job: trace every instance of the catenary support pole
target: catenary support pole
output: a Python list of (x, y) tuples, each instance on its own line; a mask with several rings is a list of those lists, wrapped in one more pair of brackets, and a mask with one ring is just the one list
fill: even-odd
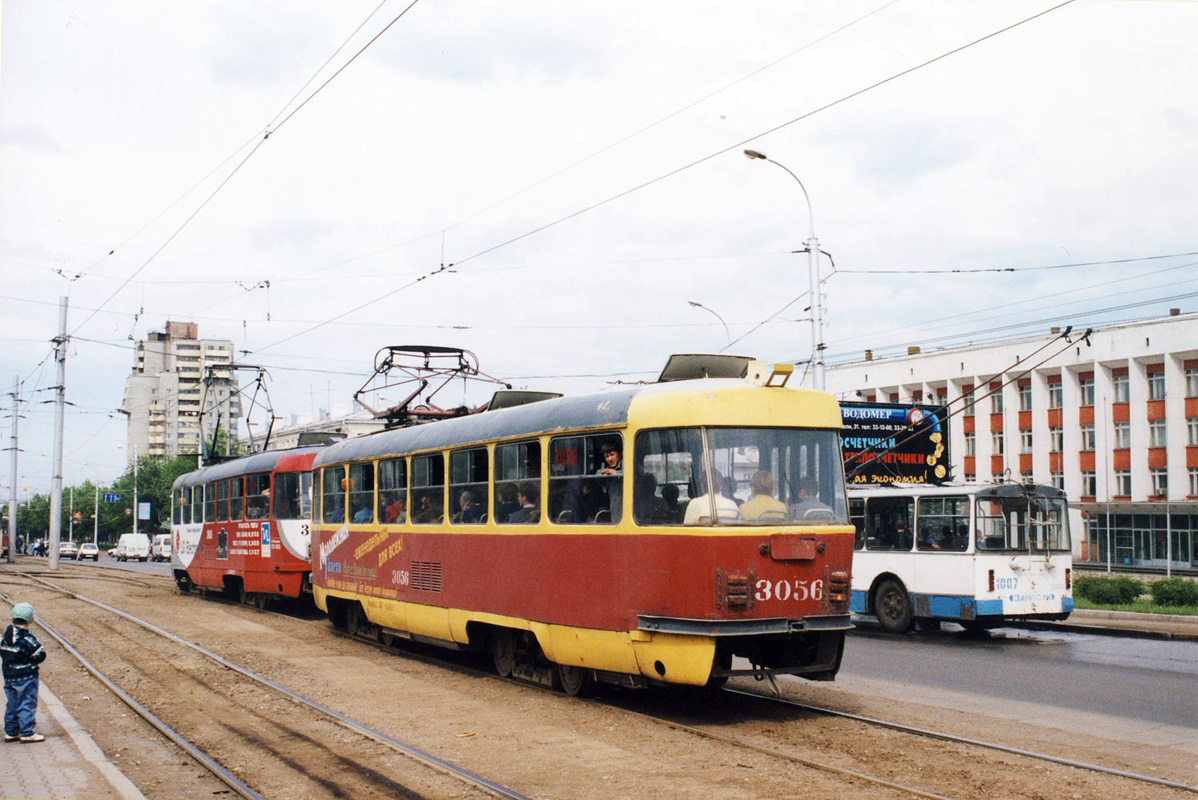
[(63, 480), (63, 437), (65, 413), (65, 367), (67, 351), (67, 318), (68, 298), (63, 296), (60, 300), (60, 333), (55, 339), (57, 372), (55, 391), (55, 404), (53, 458), (49, 532), (49, 567), (52, 571), (58, 568), (61, 537), (62, 490)]
[(9, 518), (7, 534), (8, 540), (8, 563), (15, 563), (16, 549), (18, 494), (18, 433), (20, 376), (15, 374), (12, 395), (13, 400), (12, 413), (11, 455), (10, 459), (11, 471), (11, 491), (9, 505)]

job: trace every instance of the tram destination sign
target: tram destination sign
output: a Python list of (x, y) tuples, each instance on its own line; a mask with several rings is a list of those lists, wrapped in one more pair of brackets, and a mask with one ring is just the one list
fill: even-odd
[(841, 402), (842, 425), (841, 440), (848, 485), (867, 485), (887, 483), (916, 484), (940, 484), (950, 479), (949, 437), (946, 411), (938, 406), (907, 404)]

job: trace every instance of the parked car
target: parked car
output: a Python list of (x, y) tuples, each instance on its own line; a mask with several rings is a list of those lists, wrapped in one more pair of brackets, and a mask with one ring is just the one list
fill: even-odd
[(59, 552), (60, 558), (76, 559), (78, 552), (78, 545), (71, 541), (60, 542)]
[(77, 557), (76, 555), (77, 560), (81, 560), (90, 559), (98, 562), (99, 552), (99, 548), (95, 543), (85, 542), (79, 546)]
[(171, 561), (171, 534), (161, 534), (154, 536), (151, 551), (151, 560), (156, 562), (159, 561)]
[(139, 533), (129, 533), (120, 535), (116, 549), (116, 558), (120, 561), (137, 560), (145, 562), (149, 560), (151, 547), (148, 535)]

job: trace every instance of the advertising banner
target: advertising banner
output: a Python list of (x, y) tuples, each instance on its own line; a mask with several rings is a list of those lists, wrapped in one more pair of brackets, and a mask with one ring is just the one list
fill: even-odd
[(906, 404), (841, 402), (843, 426), (841, 437), (847, 485), (866, 485), (886, 483), (919, 484), (940, 484), (950, 479), (949, 441), (946, 411), (937, 406)]

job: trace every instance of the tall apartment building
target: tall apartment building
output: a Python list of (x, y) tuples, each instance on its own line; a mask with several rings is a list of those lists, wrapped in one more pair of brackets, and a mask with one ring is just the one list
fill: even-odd
[[(126, 382), (122, 409), (128, 416), (128, 454), (171, 456), (201, 451), (201, 438), (210, 439), (216, 424), (236, 438), (237, 426), (242, 414), (232, 372), (233, 344), (230, 340), (199, 339), (197, 323), (168, 322), (163, 332), (153, 332), (137, 343), (135, 365)], [(201, 426), (201, 402), (205, 410)]]
[(827, 368), (826, 388), (843, 399), (941, 404), (953, 402), (949, 411), (964, 410), (949, 421), (952, 476), (957, 481), (1030, 480), (1063, 488), (1069, 494), (1075, 559), (1109, 564), (1178, 569), (1198, 568), (1198, 315), (1173, 312), (1167, 317), (1100, 328), (1086, 344), (1075, 330), (1071, 346), (1041, 365), (1040, 360), (1059, 349), (1063, 342), (1034, 353), (1052, 337), (1044, 336), (922, 353), (915, 348), (906, 356), (867, 360)]

